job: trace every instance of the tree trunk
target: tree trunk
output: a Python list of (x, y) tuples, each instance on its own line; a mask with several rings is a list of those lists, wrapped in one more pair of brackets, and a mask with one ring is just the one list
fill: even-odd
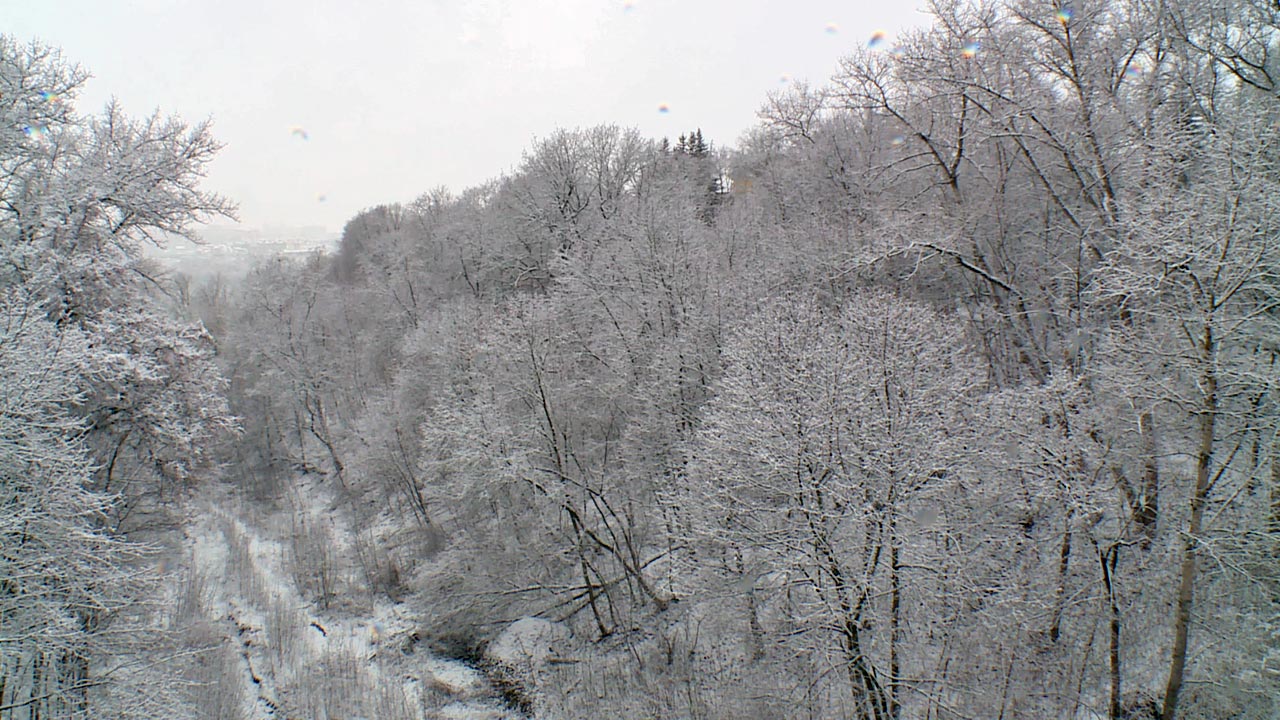
[(1070, 565), (1072, 532), (1071, 525), (1074, 510), (1067, 508), (1060, 551), (1058, 584), (1056, 589), (1053, 616), (1049, 630), (1050, 641), (1056, 645), (1060, 637), (1062, 616), (1065, 610), (1067, 591), (1066, 587)]
[(44, 701), (38, 698), (45, 694), (43, 666), (43, 653), (38, 651), (33, 654), (32, 665), (32, 681), (30, 691), (30, 696), (33, 701), (30, 707), (29, 720), (39, 720)]
[(304, 472), (308, 470), (308, 464), (306, 450), (306, 443), (304, 434), (305, 430), (302, 422), (300, 413), (295, 406), (294, 413), (295, 427), (297, 434), (300, 456), (300, 463)]
[(900, 715), (901, 710), (898, 698), (898, 682), (900, 675), (900, 661), (898, 650), (901, 600), (899, 550), (896, 540), (896, 515), (891, 512), (889, 525), (890, 610), (889, 647), (889, 668), (888, 689), (890, 717), (896, 720)]
[(583, 581), (588, 594), (588, 602), (599, 633), (598, 639), (603, 640), (611, 634), (598, 607), (599, 591), (598, 586), (591, 576), (589, 564), (587, 562), (582, 540), (580, 539), (577, 549)]
[(1215, 342), (1211, 326), (1206, 323), (1201, 346), (1203, 403), (1200, 413), (1195, 486), (1190, 501), (1190, 515), (1187, 533), (1182, 542), (1182, 559), (1175, 614), (1174, 637), (1169, 672), (1160, 720), (1174, 720), (1179, 694), (1183, 683), (1187, 651), (1188, 634), (1192, 611), (1197, 557), (1198, 541), (1210, 484), (1210, 467), (1215, 438), (1217, 377), (1213, 366)]
[(330, 428), (323, 398), (317, 394), (314, 398), (314, 404), (311, 398), (306, 399), (306, 406), (309, 416), (308, 430), (322, 445), (329, 455), (339, 484), (343, 489), (347, 489), (345, 466), (337, 451)]
[[(764, 632), (759, 620), (759, 609), (755, 589), (754, 579), (747, 589), (746, 598), (749, 636), (748, 640), (750, 651), (750, 662), (755, 663), (764, 658)], [(747, 571), (740, 547), (735, 553), (735, 559), (739, 576), (746, 580)]]
[(1140, 502), (1134, 513), (1134, 518), (1144, 536), (1144, 547), (1148, 547), (1155, 535), (1158, 521), (1159, 501), (1159, 479), (1156, 436), (1152, 411), (1148, 410), (1140, 415), (1139, 424), (1142, 446), (1144, 468), (1143, 477), (1143, 488)]
[(1114, 581), (1114, 575), (1118, 562), (1118, 545), (1112, 545), (1105, 551), (1098, 552), (1104, 586), (1107, 595), (1109, 622), (1109, 667), (1110, 695), (1109, 716), (1111, 720), (1118, 720), (1122, 717), (1121, 702), (1122, 695), (1120, 661), (1120, 616)]
[(1268, 529), (1273, 535), (1280, 536), (1280, 435), (1273, 442), (1271, 461), (1271, 481), (1269, 491), (1269, 497), (1270, 507)]
[(747, 593), (748, 624), (750, 635), (750, 658), (753, 663), (758, 662), (764, 658), (764, 645), (763, 640), (764, 632), (759, 620), (759, 613), (754, 586)]
[(852, 696), (857, 720), (887, 720), (891, 719), (890, 701), (884, 689), (867, 663), (861, 648), (857, 617), (846, 616), (844, 627), (846, 662), (846, 668), (851, 685)]

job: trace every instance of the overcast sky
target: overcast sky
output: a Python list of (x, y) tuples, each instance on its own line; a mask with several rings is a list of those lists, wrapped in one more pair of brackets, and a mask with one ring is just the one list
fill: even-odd
[(888, 46), (899, 29), (925, 20), (911, 0), (457, 0), (54, 0), (7, 5), (0, 13), (0, 31), (54, 45), (95, 74), (80, 101), (81, 111), (94, 110), (114, 94), (134, 116), (159, 108), (190, 120), (213, 117), (216, 135), (226, 146), (211, 168), (206, 186), (237, 201), (246, 227), (320, 225), (336, 232), (358, 210), (381, 203), (407, 201), (440, 184), (458, 191), (513, 169), (532, 140), (557, 128), (612, 123), (636, 128), (649, 137), (673, 137), (698, 126), (716, 144), (732, 144), (756, 121), (755, 110), (784, 77), (823, 82), (834, 72), (837, 58), (881, 29), (889, 32)]

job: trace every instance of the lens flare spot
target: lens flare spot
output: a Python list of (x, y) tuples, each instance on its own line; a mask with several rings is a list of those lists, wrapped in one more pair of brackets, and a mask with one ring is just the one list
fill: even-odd
[(625, 0), (622, 5), (623, 11), (626, 12), (630, 12), (635, 8), (636, 4), (633, 0)]
[(317, 195), (316, 200), (320, 203), (325, 203), (327, 200), (327, 195), (322, 193)]
[(305, 129), (299, 126), (293, 126), (289, 129), (292, 136), (305, 141), (309, 139), (309, 134)]
[(928, 506), (920, 508), (914, 515), (914, 518), (917, 523), (925, 528), (933, 525), (937, 522), (940, 512), (937, 506)]
[(1062, 24), (1065, 25), (1069, 23), (1073, 16), (1073, 10), (1067, 7), (1063, 7), (1056, 11), (1055, 16), (1058, 21)]
[(40, 93), (40, 97), (43, 101), (48, 102), (56, 102), (60, 100), (60, 96), (56, 93), (51, 91), (44, 91)]
[(963, 57), (971, 59), (975, 57), (982, 46), (976, 41), (971, 41), (966, 43), (962, 46), (961, 53)]
[(874, 49), (880, 47), (887, 40), (887, 33), (883, 30), (878, 29), (872, 33), (868, 41), (868, 47)]
[(1125, 69), (1124, 73), (1128, 76), (1134, 76), (1141, 75), (1145, 70), (1141, 64), (1135, 63), (1130, 63)]
[(891, 138), (890, 143), (894, 146), (901, 146), (905, 144), (907, 139), (904, 134), (897, 134)]
[(38, 140), (44, 138), (48, 133), (48, 128), (44, 125), (27, 125), (22, 128), (23, 134), (29, 138)]
[(661, 114), (666, 114), (670, 112), (670, 106), (666, 103), (660, 103), (657, 108), (657, 111)]
[(825, 31), (827, 34), (834, 35), (839, 32), (839, 28), (837, 24), (833, 22), (830, 22), (825, 25)]
[(785, 73), (779, 76), (779, 84), (789, 84), (792, 80), (792, 76)]

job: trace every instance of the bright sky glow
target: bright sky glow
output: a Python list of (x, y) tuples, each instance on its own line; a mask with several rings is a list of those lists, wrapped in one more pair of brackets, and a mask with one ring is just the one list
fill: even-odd
[(4, 31), (22, 40), (41, 38), (95, 74), (78, 105), (82, 112), (97, 108), (114, 94), (134, 116), (159, 108), (193, 120), (211, 116), (225, 149), (211, 167), (206, 186), (237, 201), (245, 226), (322, 225), (335, 232), (358, 210), (380, 203), (409, 200), (439, 184), (458, 191), (512, 169), (532, 140), (559, 128), (615, 123), (654, 137), (672, 137), (700, 126), (709, 142), (732, 143), (756, 121), (755, 111), (783, 77), (822, 83), (832, 74), (839, 57), (884, 31), (889, 45), (903, 27), (925, 22), (912, 2), (732, 0), (466, 0), (458, 3), (435, 0), (125, 0), (55, 0), (45, 3), (13, 3), (4, 13)]

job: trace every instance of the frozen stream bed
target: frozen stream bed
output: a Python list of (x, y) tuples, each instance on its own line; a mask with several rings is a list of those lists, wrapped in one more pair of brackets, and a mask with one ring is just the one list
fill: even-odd
[[(524, 717), (507, 707), (483, 673), (463, 662), (435, 656), (419, 643), (414, 624), (392, 601), (364, 593), (357, 603), (345, 591), (356, 585), (350, 530), (332, 510), (332, 497), (310, 477), (297, 478), (286, 509), (265, 513), (247, 510), (229, 494), (204, 499), (186, 533), (190, 560), (173, 592), (176, 603), (200, 608), (199, 617), (192, 619), (192, 634), (200, 627), (222, 658), (206, 681), (217, 688), (207, 712), (224, 720), (235, 714), (238, 720), (413, 720), (497, 720)], [(333, 591), (327, 608), (312, 600), (300, 585), (307, 584), (313, 598), (316, 582)], [(301, 534), (324, 547), (299, 548), (299, 527), (325, 530)], [(320, 552), (324, 561), (319, 569), (299, 555)]]

